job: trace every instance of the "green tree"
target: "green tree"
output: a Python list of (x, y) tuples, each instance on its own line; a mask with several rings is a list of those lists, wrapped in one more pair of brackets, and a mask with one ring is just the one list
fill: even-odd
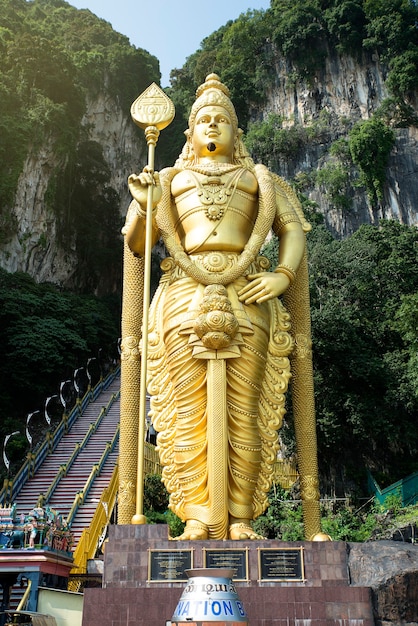
[[(397, 316), (402, 297), (411, 298), (418, 288), (417, 230), (394, 222), (382, 222), (379, 227), (363, 226), (351, 237), (342, 241), (333, 240), (322, 228), (315, 228), (310, 239), (310, 260), (312, 317), (317, 415), (319, 438), (320, 459), (325, 459), (339, 477), (346, 473), (359, 482), (361, 478), (361, 467), (379, 468), (395, 480), (415, 470), (418, 439), (414, 425), (414, 416), (418, 408), (415, 390), (406, 368), (409, 355), (405, 339), (393, 323)], [(328, 472), (320, 460), (323, 474)]]
[(416, 24), (418, 17), (418, 8), (414, 0), (364, 0), (364, 10), (367, 21), (366, 28), (367, 36), (363, 42), (364, 48), (378, 51), (386, 62), (407, 50), (410, 44), (418, 45), (418, 35)]
[(411, 293), (402, 296), (399, 308), (395, 313), (393, 324), (394, 330), (399, 332), (405, 344), (408, 382), (414, 393), (416, 398), (418, 398), (418, 293)]
[(392, 93), (400, 99), (403, 95), (409, 97), (417, 90), (418, 84), (418, 45), (411, 44), (407, 50), (396, 56), (389, 61), (390, 71), (386, 83)]
[(383, 188), (386, 178), (386, 171), (388, 159), (395, 142), (395, 136), (393, 130), (387, 126), (379, 117), (374, 117), (368, 120), (360, 122), (353, 127), (350, 132), (348, 137), (350, 151), (353, 161), (358, 166), (360, 173), (360, 178), (368, 193), (369, 199), (374, 207), (383, 198)]
[(275, 171), (280, 170), (280, 161), (283, 159), (295, 159), (301, 154), (307, 143), (307, 131), (303, 126), (295, 125), (288, 128), (283, 128), (283, 118), (271, 112), (265, 120), (252, 122), (249, 126), (248, 131), (245, 137), (245, 143), (255, 160), (263, 163)]
[(351, 209), (352, 201), (350, 194), (350, 177), (348, 168), (338, 161), (334, 160), (327, 163), (320, 169), (316, 173), (316, 183), (325, 188), (325, 192), (333, 206), (343, 212), (347, 212)]
[(316, 1), (312, 0), (295, 2), (291, 0), (272, 0), (271, 9), (274, 21), (273, 40), (280, 48), (284, 56), (295, 62), (300, 72), (305, 76), (310, 76), (321, 64), (325, 58), (324, 41), (324, 30), (322, 20), (322, 13)]
[(26, 411), (32, 410), (57, 388), (60, 382), (73, 373), (74, 369), (84, 363), (93, 355), (97, 355), (100, 349), (105, 353), (116, 341), (119, 335), (119, 310), (114, 314), (106, 302), (92, 296), (75, 295), (49, 284), (38, 284), (26, 274), (20, 273), (10, 274), (0, 268), (0, 346), (2, 357), (0, 364), (0, 376), (4, 383), (1, 387), (0, 398), (0, 410), (2, 415), (22, 419)]
[(295, 501), (289, 491), (288, 492), (275, 484), (269, 492), (269, 505), (264, 514), (257, 518), (253, 524), (255, 532), (269, 539), (279, 538), (283, 541), (294, 541), (303, 540), (304, 536), (302, 507), (300, 501)]
[(359, 55), (362, 48), (362, 42), (365, 35), (364, 31), (366, 20), (363, 8), (363, 0), (343, 0), (333, 4), (325, 10), (325, 22), (332, 41), (335, 42), (337, 50), (351, 54)]
[(248, 11), (239, 16), (236, 20), (228, 22), (217, 31), (204, 39), (199, 50), (189, 57), (181, 70), (172, 70), (171, 75), (173, 89), (171, 93), (175, 102), (181, 101), (181, 110), (187, 114), (194, 100), (196, 86), (204, 82), (206, 75), (212, 72), (218, 73), (223, 81), (230, 88), (232, 100), (235, 106), (241, 127), (245, 129), (249, 118), (249, 107), (261, 102), (264, 97), (265, 82), (268, 78), (269, 66), (269, 56), (267, 42), (270, 32), (270, 28), (266, 11)]

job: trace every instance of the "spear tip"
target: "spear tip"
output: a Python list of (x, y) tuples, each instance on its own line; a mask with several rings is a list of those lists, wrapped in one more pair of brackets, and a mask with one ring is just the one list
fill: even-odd
[(136, 125), (145, 130), (148, 126), (154, 126), (160, 131), (167, 127), (173, 121), (175, 114), (175, 109), (172, 101), (158, 85), (154, 82), (144, 92), (143, 91), (133, 103), (131, 107), (131, 116)]

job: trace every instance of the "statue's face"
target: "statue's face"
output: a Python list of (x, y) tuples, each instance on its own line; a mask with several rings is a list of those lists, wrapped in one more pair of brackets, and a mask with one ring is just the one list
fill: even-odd
[[(205, 106), (197, 114), (193, 131), (192, 142), (195, 155), (198, 159), (205, 156), (219, 157), (217, 156), (227, 157), (232, 160), (234, 149), (234, 131), (230, 117), (225, 109), (220, 106)], [(213, 148), (209, 150), (208, 146)]]

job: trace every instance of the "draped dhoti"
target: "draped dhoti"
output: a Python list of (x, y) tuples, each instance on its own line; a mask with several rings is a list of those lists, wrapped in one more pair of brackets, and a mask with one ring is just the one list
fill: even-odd
[(284, 396), (290, 376), (289, 355), (292, 349), (289, 316), (279, 300), (246, 306), (238, 301), (237, 293), (247, 282), (244, 276), (227, 287), (218, 307), (207, 304), (215, 328), (227, 306), (236, 331), (229, 344), (208, 347), (195, 325), (208, 299), (204, 287), (188, 276), (175, 277), (170, 270), (162, 280), (151, 307), (149, 337), (148, 389), (151, 395), (151, 415), (155, 428), (159, 433), (157, 441), (163, 467), (163, 479), (170, 494), (170, 507), (182, 520), (195, 519), (208, 526), (209, 538), (226, 538), (228, 518), (253, 519), (263, 511), (267, 503), (266, 495), (272, 482), (272, 467), (278, 451), (278, 432), (284, 413)]

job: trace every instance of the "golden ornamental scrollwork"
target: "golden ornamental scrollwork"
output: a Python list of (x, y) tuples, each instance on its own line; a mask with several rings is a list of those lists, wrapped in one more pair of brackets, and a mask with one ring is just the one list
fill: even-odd
[(300, 486), (302, 499), (306, 501), (318, 501), (320, 496), (319, 491), (319, 482), (317, 476), (305, 475), (300, 477)]
[(121, 360), (128, 361), (130, 360), (135, 361), (140, 361), (140, 338), (136, 336), (127, 336), (129, 337), (124, 337), (121, 343)]
[(295, 339), (295, 350), (299, 358), (309, 358), (312, 353), (312, 343), (309, 337), (303, 334), (296, 334)]
[(225, 348), (229, 345), (239, 329), (239, 323), (234, 315), (231, 303), (227, 296), (227, 290), (221, 285), (210, 285), (205, 288), (202, 302), (200, 306), (200, 313), (194, 324), (194, 331), (198, 337), (202, 340), (203, 345), (208, 348), (215, 349)]
[(119, 486), (119, 500), (121, 504), (128, 505), (135, 503), (135, 497), (136, 487), (133, 481), (122, 481)]

